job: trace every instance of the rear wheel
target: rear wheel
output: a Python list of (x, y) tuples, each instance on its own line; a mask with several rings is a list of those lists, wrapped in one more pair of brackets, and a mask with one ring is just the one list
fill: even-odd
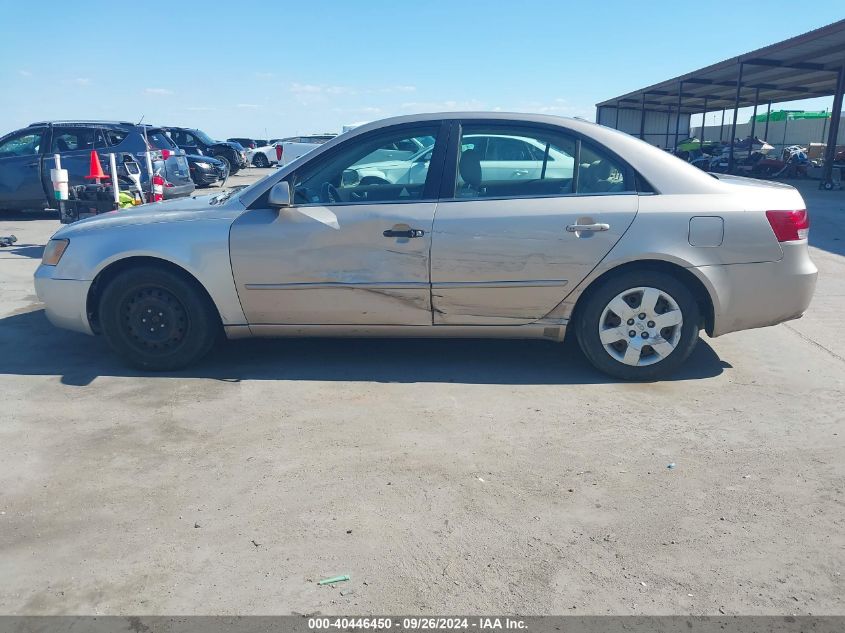
[(253, 157), (253, 162), (254, 166), (261, 168), (265, 168), (270, 166), (269, 160), (267, 158), (263, 153), (258, 153)]
[(606, 374), (625, 380), (655, 380), (669, 375), (678, 370), (694, 348), (698, 338), (700, 315), (696, 300), (684, 284), (670, 275), (655, 271), (644, 270), (626, 272), (605, 281), (585, 298), (586, 303), (579, 311), (575, 325), (577, 338), (584, 353), (595, 367)]
[(104, 336), (114, 351), (130, 364), (146, 370), (170, 370), (183, 367), (199, 359), (210, 351), (219, 330), (219, 323), (209, 299), (194, 282), (185, 276), (163, 268), (144, 266), (122, 272), (112, 279), (103, 290), (99, 307), (99, 319)]
[(226, 167), (226, 171), (230, 176), (232, 173), (232, 164), (226, 156), (222, 155), (218, 155), (213, 157), (224, 163), (225, 169)]

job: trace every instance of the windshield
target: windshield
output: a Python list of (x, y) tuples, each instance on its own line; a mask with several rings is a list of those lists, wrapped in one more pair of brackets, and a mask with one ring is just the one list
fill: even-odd
[(216, 141), (207, 135), (207, 134), (200, 130), (193, 130), (193, 135), (197, 138), (203, 143), (207, 145), (212, 145), (216, 143)]

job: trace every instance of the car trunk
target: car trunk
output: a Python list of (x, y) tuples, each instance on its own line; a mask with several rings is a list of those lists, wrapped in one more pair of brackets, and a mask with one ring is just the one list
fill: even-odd
[(163, 130), (152, 128), (147, 130), (147, 140), (151, 150), (158, 150), (161, 154), (162, 158), (153, 161), (154, 170), (161, 170), (161, 174), (167, 182), (173, 185), (185, 185), (191, 182), (189, 166), (184, 151), (178, 148)]

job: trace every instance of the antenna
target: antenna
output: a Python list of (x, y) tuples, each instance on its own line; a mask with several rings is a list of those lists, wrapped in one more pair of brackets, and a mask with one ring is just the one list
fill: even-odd
[(135, 125), (140, 125), (143, 121), (145, 117), (145, 113), (144, 115), (143, 113), (137, 124)]

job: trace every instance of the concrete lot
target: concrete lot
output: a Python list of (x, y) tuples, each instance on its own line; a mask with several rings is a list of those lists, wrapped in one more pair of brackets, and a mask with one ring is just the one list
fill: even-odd
[[(809, 314), (797, 322), (701, 342), (682, 376), (658, 384), (619, 384), (593, 372), (574, 346), (537, 342), (469, 341), (246, 341), (223, 344), (202, 366), (168, 375), (146, 375), (123, 367), (100, 340), (52, 328), (37, 303), (31, 280), (45, 242), (59, 224), (47, 216), (0, 217), (0, 235), (17, 234), (19, 244), (0, 253), (0, 614), (458, 613), (481, 612), (556, 613), (845, 614), (845, 336), (845, 192), (822, 193), (803, 183), (812, 217), (813, 257), (822, 274)], [(353, 578), (333, 588), (315, 585), (320, 578), (346, 573)]]

